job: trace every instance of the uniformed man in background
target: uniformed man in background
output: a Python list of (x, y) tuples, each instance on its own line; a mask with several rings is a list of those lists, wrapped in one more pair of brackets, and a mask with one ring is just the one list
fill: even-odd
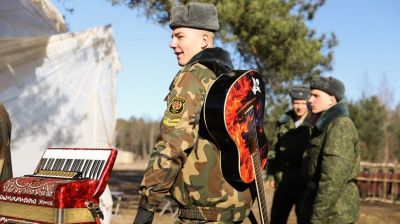
[(311, 91), (311, 95), (308, 101), (311, 109), (312, 113), (318, 117), (312, 131), (310, 142), (307, 152), (307, 169), (309, 179), (304, 199), (301, 206), (301, 223), (324, 224), (343, 224), (354, 223), (358, 220), (360, 203), (359, 192), (355, 182), (360, 170), (360, 151), (358, 134), (353, 122), (349, 117), (347, 106), (343, 100), (345, 89), (344, 85), (341, 81), (331, 77), (316, 77), (312, 79), (310, 87)]
[(249, 215), (252, 204), (252, 197), (249, 189), (238, 191), (225, 180), (220, 169), (220, 152), (216, 145), (214, 144), (202, 134), (205, 130), (200, 121), (202, 107), (208, 90), (221, 72), (233, 69), (229, 54), (221, 48), (214, 47), (214, 36), (219, 27), (216, 7), (211, 4), (191, 2), (184, 6), (175, 7), (172, 11), (169, 25), (172, 30), (172, 39), (170, 45), (181, 68), (171, 84), (169, 93), (166, 98), (167, 106), (161, 125), (160, 135), (151, 156), (140, 187), (141, 198), (138, 211), (134, 223), (151, 223), (157, 207), (169, 193), (179, 204), (179, 222), (202, 223), (240, 223)]
[(11, 123), (8, 112), (7, 111), (3, 104), (4, 103), (0, 103), (0, 180), (4, 180), (12, 178), (13, 174), (12, 173), (11, 152), (10, 152), (11, 130)]
[(309, 142), (311, 127), (307, 120), (308, 112), (307, 101), (310, 95), (310, 89), (306, 86), (294, 86), (290, 92), (292, 109), (281, 116), (278, 121), (276, 127), (276, 135), (274, 139), (274, 147), (268, 153), (267, 183), (276, 189), (274, 194), (271, 212), (271, 224), (286, 224), (291, 210), (295, 206), (296, 216), (298, 213), (299, 204), (306, 188), (306, 174), (302, 170), (304, 154)]

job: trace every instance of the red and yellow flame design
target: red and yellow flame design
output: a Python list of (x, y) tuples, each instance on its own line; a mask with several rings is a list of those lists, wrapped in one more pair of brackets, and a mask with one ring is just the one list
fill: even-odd
[[(240, 116), (240, 112), (246, 105), (251, 100), (255, 97), (252, 91), (253, 84), (250, 75), (238, 79), (232, 86), (226, 99), (225, 110), (225, 122), (226, 128), (231, 138), (235, 142), (239, 154), (240, 162), (240, 173), (242, 181), (246, 183), (249, 183), (253, 181), (255, 177), (253, 170), (252, 162), (248, 139), (245, 139), (245, 134), (249, 132), (249, 126), (254, 116)], [(257, 110), (259, 105), (254, 101), (255, 110)]]

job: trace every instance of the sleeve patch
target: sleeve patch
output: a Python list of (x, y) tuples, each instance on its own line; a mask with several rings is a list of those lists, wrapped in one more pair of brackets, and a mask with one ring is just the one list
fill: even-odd
[(184, 98), (180, 97), (174, 97), (168, 108), (168, 112), (173, 115), (178, 115), (182, 113), (183, 112), (186, 101)]

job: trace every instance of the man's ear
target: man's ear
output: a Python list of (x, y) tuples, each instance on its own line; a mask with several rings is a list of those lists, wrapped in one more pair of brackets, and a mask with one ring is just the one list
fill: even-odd
[(331, 105), (333, 105), (337, 103), (337, 100), (335, 96), (331, 95), (330, 96)]
[(208, 33), (203, 33), (202, 35), (202, 39), (201, 48), (204, 49), (208, 47), (210, 43), (210, 39), (209, 35), (206, 34)]

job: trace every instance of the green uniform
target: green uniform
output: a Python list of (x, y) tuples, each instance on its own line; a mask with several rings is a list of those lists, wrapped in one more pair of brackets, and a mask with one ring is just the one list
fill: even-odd
[(343, 102), (339, 101), (338, 103), (320, 115), (312, 132), (310, 143), (307, 152), (309, 181), (302, 207), (301, 214), (303, 223), (322, 224), (328, 224), (335, 223), (339, 224), (354, 223), (357, 221), (359, 214), (359, 193), (354, 179), (359, 175), (360, 159), (360, 154), (359, 141), (357, 131), (352, 121), (349, 117), (347, 107)]
[[(210, 87), (216, 79), (216, 74), (204, 65), (197, 62), (202, 60), (202, 55), (206, 55), (208, 61), (225, 60), (219, 55), (228, 53), (219, 48), (213, 48), (204, 50), (195, 56), (196, 60), (192, 60), (179, 71), (171, 85), (169, 94), (166, 98), (167, 106), (161, 125), (161, 133), (152, 154), (140, 187), (140, 193), (143, 195), (139, 206), (153, 212), (167, 194), (171, 194), (180, 206), (179, 218), (183, 222), (188, 220), (211, 221), (222, 223), (229, 223), (242, 220), (248, 216), (252, 203), (252, 198), (249, 190), (239, 191), (234, 188), (224, 179), (221, 169), (220, 152), (216, 145), (201, 135), (200, 115), (206, 95)], [(215, 59), (210, 58), (213, 54)]]
[(295, 204), (296, 214), (298, 213), (299, 204), (306, 188), (306, 174), (302, 168), (303, 164), (304, 155), (309, 142), (311, 128), (310, 124), (306, 121), (296, 128), (294, 118), (294, 112), (291, 110), (280, 117), (277, 123), (277, 133), (274, 142), (274, 147), (268, 154), (268, 160), (267, 179), (276, 181), (278, 186), (274, 194), (273, 202), (271, 212), (271, 224), (278, 223), (286, 223), (291, 210)]
[(8, 113), (5, 108), (3, 104), (0, 103), (0, 180), (3, 180), (12, 178), (12, 170), (11, 155), (10, 151), (11, 131), (11, 121), (10, 121)]

